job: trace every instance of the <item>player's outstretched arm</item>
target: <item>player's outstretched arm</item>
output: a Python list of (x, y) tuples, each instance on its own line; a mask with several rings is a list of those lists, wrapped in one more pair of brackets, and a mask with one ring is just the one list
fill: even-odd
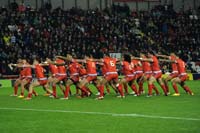
[(103, 59), (93, 59), (94, 62), (103, 63)]
[(140, 60), (142, 58), (139, 57), (131, 56), (131, 59)]
[(49, 61), (49, 64), (52, 64), (58, 66), (64, 66), (66, 64), (64, 63), (58, 63), (55, 61)]
[(176, 61), (164, 59), (159, 59), (159, 61), (164, 62), (176, 63)]
[(74, 60), (79, 63), (86, 63), (86, 60), (84, 59), (73, 59), (72, 62)]
[(156, 54), (157, 57), (165, 58), (169, 59), (170, 56), (164, 55)]
[(153, 62), (154, 61), (150, 58), (147, 58), (143, 59), (145, 58), (140, 58), (141, 61)]
[(63, 59), (64, 60), (68, 60), (68, 58), (63, 56), (56, 56), (56, 58)]
[(40, 66), (49, 66), (49, 63), (47, 62), (42, 62), (41, 61)]
[(23, 68), (27, 67), (31, 68), (35, 68), (35, 66), (34, 65), (22, 64), (15, 64), (13, 65), (19, 68)]

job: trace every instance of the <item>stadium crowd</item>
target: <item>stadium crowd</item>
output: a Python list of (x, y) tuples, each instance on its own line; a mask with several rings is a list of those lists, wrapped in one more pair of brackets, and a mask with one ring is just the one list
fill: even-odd
[(8, 69), (7, 64), (14, 62), (17, 62), (17, 59), (22, 58), (27, 58), (31, 60), (36, 57), (46, 58), (47, 57), (53, 57), (57, 55), (65, 55), (68, 53), (73, 54), (80, 58), (84, 56), (88, 52), (93, 53), (94, 57), (98, 58), (102, 57), (105, 52), (115, 52), (119, 53), (128, 52), (138, 55), (140, 51), (151, 49), (158, 53), (160, 52), (169, 55), (170, 52), (174, 52), (182, 58), (185, 62), (198, 61), (200, 60), (200, 29), (199, 10), (195, 14), (193, 10), (175, 12), (171, 6), (166, 7), (161, 5), (154, 7), (150, 12), (144, 11), (130, 11), (128, 6), (113, 5), (111, 8), (107, 8), (102, 11), (98, 9), (92, 10), (85, 10), (74, 8), (67, 10), (63, 10), (59, 8), (52, 10), (50, 5), (46, 5), (37, 11), (28, 6), (12, 4), (9, 8), (0, 7), (0, 74), (10, 74), (14, 73)]

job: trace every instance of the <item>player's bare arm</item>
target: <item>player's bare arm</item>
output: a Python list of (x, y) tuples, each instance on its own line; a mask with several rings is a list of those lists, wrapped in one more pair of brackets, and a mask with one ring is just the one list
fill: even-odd
[(177, 62), (173, 60), (163, 59), (159, 59), (159, 61), (164, 62), (175, 63)]
[(158, 57), (165, 58), (169, 59), (170, 57), (170, 56), (158, 54), (155, 55)]

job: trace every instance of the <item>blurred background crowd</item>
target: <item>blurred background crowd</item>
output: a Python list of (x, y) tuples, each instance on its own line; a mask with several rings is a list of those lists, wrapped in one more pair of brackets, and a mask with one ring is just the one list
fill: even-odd
[(195, 11), (191, 9), (178, 12), (174, 11), (172, 5), (165, 6), (161, 5), (155, 6), (151, 11), (132, 11), (126, 4), (122, 5), (115, 4), (111, 7), (100, 11), (98, 8), (85, 10), (77, 8), (72, 8), (68, 10), (63, 10), (60, 8), (52, 9), (52, 5), (48, 3), (38, 10), (33, 10), (30, 6), (20, 5), (13, 3), (8, 8), (0, 7), (0, 74), (14, 74), (6, 65), (10, 63), (16, 63), (18, 58), (25, 58), (31, 60), (36, 57), (40, 57), (43, 61), (46, 57), (53, 57), (56, 55), (65, 55), (69, 52), (79, 58), (83, 58), (86, 52), (92, 53), (95, 58), (101, 58), (105, 52), (114, 53), (121, 53), (128, 52), (136, 56), (141, 52), (145, 52), (149, 50), (168, 55), (172, 52), (174, 52), (188, 64), (187, 66), (190, 71), (195, 73), (200, 72), (200, 21), (199, 17), (200, 11), (200, 7)]

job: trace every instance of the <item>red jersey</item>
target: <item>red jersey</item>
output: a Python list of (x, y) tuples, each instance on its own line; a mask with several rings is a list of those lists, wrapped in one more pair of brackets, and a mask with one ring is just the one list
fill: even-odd
[(137, 61), (136, 70), (139, 71), (143, 71), (143, 69), (140, 61), (138, 59)]
[(76, 62), (72, 62), (69, 66), (69, 71), (70, 75), (78, 75), (79, 73), (79, 64)]
[(21, 71), (20, 69), (20, 75), (19, 73), (20, 78), (24, 78), (25, 76), (25, 69), (24, 67)]
[[(172, 71), (178, 71), (177, 64), (174, 62), (172, 64)], [(170, 56), (169, 59), (173, 61), (177, 61), (176, 60), (176, 57), (174, 56)]]
[(135, 73), (137, 71), (138, 61), (136, 60), (132, 60), (131, 63), (132, 68), (132, 72)]
[[(59, 75), (66, 75), (66, 70), (65, 66), (56, 66), (58, 67), (58, 71)], [(57, 58), (56, 63), (61, 64), (65, 63), (64, 60), (58, 59)]]
[(179, 73), (180, 74), (185, 74), (186, 73), (185, 69), (185, 65), (186, 66), (184, 61), (180, 59), (177, 60), (177, 65)]
[(49, 70), (51, 71), (52, 75), (54, 75), (58, 74), (58, 67), (56, 65), (50, 64), (49, 65)]
[(124, 75), (130, 75), (134, 72), (133, 71), (131, 63), (127, 62), (128, 61), (124, 61), (120, 64), (123, 66), (122, 71)]
[(88, 60), (86, 60), (86, 66), (87, 74), (97, 74), (96, 69), (96, 63), (94, 62), (90, 59)]
[(30, 78), (32, 78), (32, 71), (30, 67), (25, 67), (27, 68), (24, 68), (25, 73), (25, 77)]
[(35, 73), (37, 78), (39, 79), (46, 78), (44, 74), (44, 68), (38, 64), (39, 65), (35, 65)]
[(142, 63), (143, 71), (146, 72), (152, 71), (150, 63), (146, 61), (142, 61)]
[(109, 72), (117, 72), (116, 68), (116, 64), (117, 60), (113, 58), (105, 57), (104, 59), (103, 57), (103, 62), (108, 73)]
[(160, 67), (159, 62), (156, 56), (153, 56), (152, 59), (153, 61), (152, 66), (152, 70), (155, 71), (160, 71)]
[(79, 67), (79, 72), (80, 76), (87, 75), (87, 72), (85, 68)]

